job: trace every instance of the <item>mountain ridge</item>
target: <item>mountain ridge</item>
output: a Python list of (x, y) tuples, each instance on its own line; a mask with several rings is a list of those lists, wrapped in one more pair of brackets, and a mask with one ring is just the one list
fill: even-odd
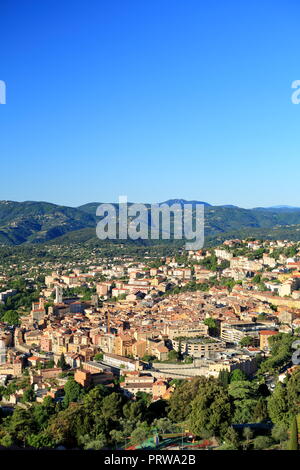
[[(74, 233), (74, 239), (79, 236), (75, 232), (88, 229), (95, 229), (97, 221), (96, 209), (100, 203), (95, 202), (76, 207), (70, 207), (42, 201), (27, 201), (21, 202), (2, 200), (0, 204), (0, 244), (15, 245), (30, 243), (41, 243), (51, 241), (67, 234)], [(228, 233), (237, 233), (241, 231), (262, 230), (285, 228), (288, 233), (292, 232), (292, 226), (300, 224), (300, 208), (278, 206), (274, 208), (261, 208), (245, 209), (231, 205), (215, 206), (197, 200), (189, 201), (180, 198), (165, 200), (164, 204), (171, 205), (175, 203), (180, 205), (201, 203), (205, 204), (205, 232), (208, 237), (214, 237)], [(152, 204), (147, 204), (148, 209)], [(112, 203), (116, 207), (118, 203)]]

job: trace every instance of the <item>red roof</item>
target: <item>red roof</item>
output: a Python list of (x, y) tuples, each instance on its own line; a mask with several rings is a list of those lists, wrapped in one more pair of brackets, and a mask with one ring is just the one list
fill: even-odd
[(268, 330), (263, 330), (265, 331), (260, 331), (260, 335), (275, 335), (279, 333), (278, 331)]

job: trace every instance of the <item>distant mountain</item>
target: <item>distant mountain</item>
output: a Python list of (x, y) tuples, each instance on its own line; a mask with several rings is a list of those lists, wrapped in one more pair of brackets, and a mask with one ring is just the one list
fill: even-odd
[[(77, 207), (79, 210), (87, 213), (93, 216), (96, 216), (96, 211), (99, 205), (104, 204), (100, 202), (91, 202), (93, 203), (88, 203)], [(115, 206), (116, 209), (118, 209), (118, 203), (108, 203), (110, 204), (114, 206)], [(128, 202), (128, 205), (134, 204), (132, 202)]]
[(263, 208), (265, 207), (259, 207), (252, 209), (255, 210), (260, 210), (267, 211), (265, 210), (276, 212), (296, 212), (300, 211), (300, 207), (297, 207), (285, 205), (277, 205), (279, 206), (274, 206)]
[(183, 199), (169, 199), (169, 200), (159, 203), (162, 204), (166, 204), (169, 206), (173, 205), (174, 204), (178, 204), (182, 206), (186, 204), (202, 204), (205, 206), (210, 206), (210, 204), (206, 202), (194, 200), (188, 200), (190, 201)]
[(93, 216), (97, 215), (96, 214), (96, 211), (97, 207), (102, 203), (98, 202), (91, 202), (77, 207), (77, 209)]
[(34, 243), (47, 241), (62, 235), (68, 232), (88, 227), (94, 227), (96, 218), (86, 213), (75, 208), (57, 205), (52, 203), (28, 201), (23, 202), (5, 201), (0, 201), (0, 243), (16, 245), (28, 242)]
[[(184, 199), (170, 199), (168, 200), (157, 204), (166, 204), (171, 207), (174, 204), (180, 204), (178, 205), (183, 206), (186, 204), (202, 204), (205, 206), (210, 206), (210, 204), (206, 202), (193, 200), (189, 201)], [(80, 210), (83, 211), (92, 215), (96, 215), (96, 210), (99, 205), (103, 203), (99, 202), (91, 202), (93, 203), (89, 203), (76, 207)], [(118, 203), (112, 203), (116, 208), (118, 207)], [(152, 205), (148, 203), (147, 203), (145, 203), (148, 208)], [(134, 203), (128, 202), (129, 205)]]
[(299, 207), (297, 207), (286, 205), (277, 205), (269, 207), (271, 209), (299, 209)]
[[(53, 240), (68, 242), (84, 242), (96, 238), (95, 230), (97, 219), (96, 212), (99, 202), (88, 203), (76, 208), (58, 205), (46, 202), (24, 201), (26, 202), (0, 201), (0, 244), (17, 245), (28, 243), (41, 243)], [(283, 238), (286, 233), (290, 238), (296, 230), (298, 235), (300, 220), (300, 209), (295, 207), (276, 206), (275, 208), (265, 208), (243, 209), (232, 205), (214, 206), (202, 201), (205, 206), (205, 229), (206, 239), (221, 238), (228, 236), (238, 236), (239, 232), (245, 236), (261, 235), (265, 237), (271, 233), (280, 234)], [(170, 199), (164, 203), (170, 205), (177, 203), (182, 206), (188, 203), (200, 203), (201, 201), (188, 201), (184, 199)]]

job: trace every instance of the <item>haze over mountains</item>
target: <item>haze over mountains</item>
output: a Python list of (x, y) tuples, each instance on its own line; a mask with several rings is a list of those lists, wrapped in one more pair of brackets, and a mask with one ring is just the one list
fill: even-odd
[[(26, 243), (40, 243), (55, 240), (59, 243), (67, 241), (84, 241), (92, 238), (96, 239), (95, 230), (97, 220), (96, 215), (96, 209), (101, 202), (94, 202), (85, 204), (76, 208), (44, 202), (32, 201), (19, 202), (9, 201), (0, 201), (0, 244), (13, 245), (18, 245)], [(278, 206), (263, 208), (244, 209), (231, 205), (214, 206), (202, 201), (187, 201), (183, 199), (171, 199), (163, 203), (170, 205), (176, 203), (182, 206), (187, 203), (201, 203), (205, 205), (205, 233), (208, 238), (232, 236), (250, 236), (273, 237), (280, 233), (280, 237), (292, 238), (299, 237), (300, 225), (300, 208), (289, 206)]]

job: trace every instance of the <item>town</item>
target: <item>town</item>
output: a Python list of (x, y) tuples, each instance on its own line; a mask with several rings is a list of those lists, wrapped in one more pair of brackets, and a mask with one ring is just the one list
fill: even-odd
[[(173, 248), (169, 256), (145, 251), (144, 256), (135, 256), (123, 246), (109, 256), (95, 252), (90, 256), (63, 259), (61, 245), (57, 250), (61, 256), (22, 260), (22, 253), (14, 254), (2, 265), (0, 301), (0, 389), (3, 420), (0, 429), (0, 446), (22, 445), (37, 448), (49, 447), (128, 448), (183, 445), (201, 449), (226, 447), (285, 448), (291, 438), (290, 426), (299, 413), (287, 403), (284, 410), (277, 410), (276, 399), (287, 391), (300, 395), (296, 385), (300, 378), (300, 367), (292, 362), (293, 344), (300, 336), (300, 243), (283, 240), (259, 240), (248, 238), (226, 240), (220, 245), (196, 251)], [(55, 418), (98, 399), (107, 402), (108, 413), (115, 415), (122, 405), (124, 409), (119, 417), (110, 418), (101, 431), (70, 438), (56, 429)], [(200, 386), (204, 388), (223, 387), (230, 410), (216, 425), (201, 417), (189, 421), (189, 414), (199, 396), (187, 388)], [(38, 435), (28, 428), (25, 433), (15, 427), (14, 419), (26, 418), (28, 427), (36, 410), (46, 415)], [(135, 423), (122, 429), (116, 423), (123, 413)], [(188, 394), (186, 406), (178, 404), (186, 390)]]

